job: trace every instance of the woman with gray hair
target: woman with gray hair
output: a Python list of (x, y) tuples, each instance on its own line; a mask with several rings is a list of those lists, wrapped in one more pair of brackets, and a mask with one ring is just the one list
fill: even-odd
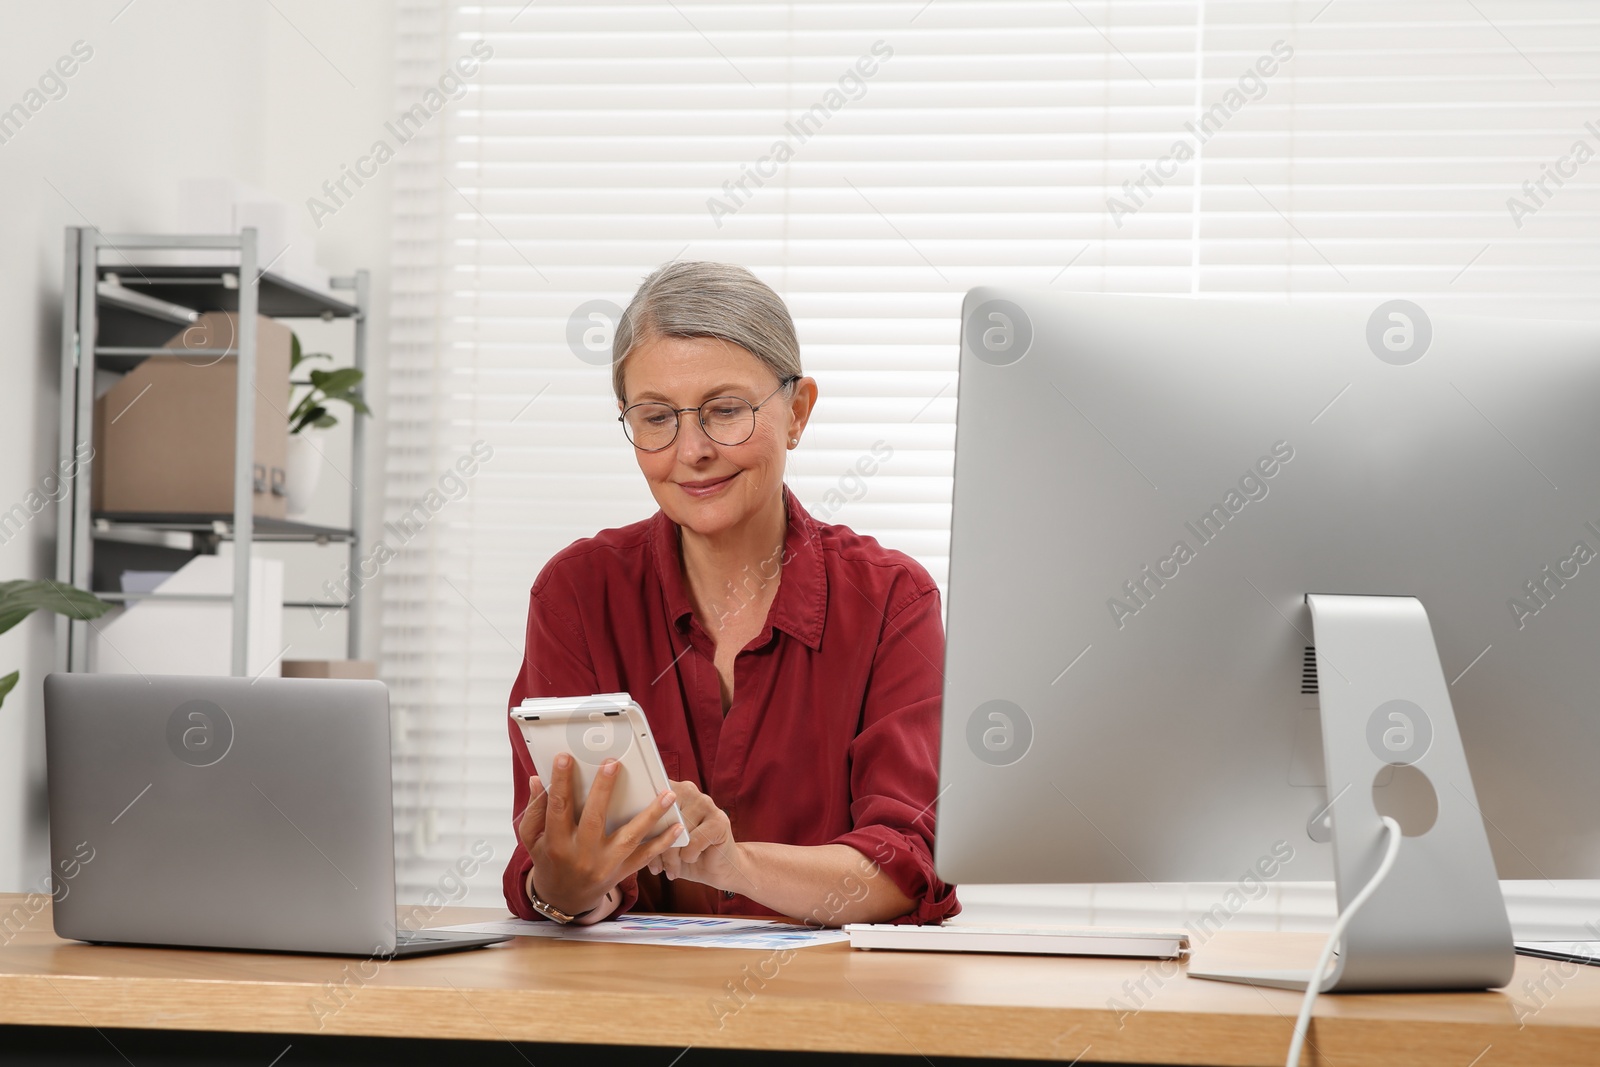
[(959, 910), (953, 887), (938, 880), (932, 861), (944, 637), (937, 588), (917, 562), (843, 526), (816, 522), (783, 483), (786, 455), (804, 436), (819, 390), (802, 372), (793, 322), (780, 296), (746, 270), (733, 265), (689, 262), (666, 265), (645, 278), (615, 331), (612, 372), (620, 422), (659, 509), (651, 518), (575, 542), (548, 562), (531, 589), (525, 659), (509, 699), (629, 692), (644, 708), (670, 780), (661, 807), (679, 802), (690, 842), (674, 849), (677, 827), (650, 838), (657, 808), (606, 834), (603, 817), (615, 780), (616, 761), (604, 763), (578, 820), (570, 754), (535, 769), (515, 723), (510, 723), (519, 843), (503, 876), (506, 901), (516, 915), (594, 923), (629, 910), (784, 915), (825, 926), (856, 922), (937, 922)]

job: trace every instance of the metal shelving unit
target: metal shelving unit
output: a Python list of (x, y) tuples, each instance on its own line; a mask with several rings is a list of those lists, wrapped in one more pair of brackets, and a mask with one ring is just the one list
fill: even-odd
[[(65, 235), (59, 457), (64, 470), (82, 447), (92, 444), (96, 369), (125, 373), (149, 356), (171, 352), (158, 346), (206, 311), (238, 312), (240, 327), (235, 349), (185, 350), (186, 355), (234, 356), (239, 362), (236, 402), (233, 511), (221, 514), (91, 513), (87, 464), (68, 482), (58, 525), (56, 580), (92, 590), (96, 542), (116, 543), (199, 554), (213, 553), (223, 540), (234, 544), (233, 593), (212, 595), (138, 594), (94, 590), (101, 598), (118, 602), (147, 599), (226, 600), (232, 603), (231, 674), (243, 677), (247, 664), (250, 559), (255, 542), (302, 542), (347, 545), (352, 573), (358, 572), (362, 543), (363, 496), (359, 484), (351, 487), (349, 528), (337, 528), (254, 516), (252, 470), (255, 413), (256, 317), (352, 320), (354, 366), (365, 371), (370, 290), (367, 271), (331, 280), (333, 288), (353, 293), (348, 302), (259, 269), (256, 230), (247, 227), (235, 235), (203, 236), (105, 235), (92, 228), (69, 227)], [(238, 252), (238, 266), (130, 266), (128, 253), (148, 250), (219, 250)], [(57, 671), (87, 670), (89, 622), (57, 616)], [(358, 658), (362, 612), (358, 597), (347, 601), (289, 601), (284, 607), (338, 609), (347, 612), (347, 656)], [(352, 417), (352, 467), (364, 470), (365, 420)]]

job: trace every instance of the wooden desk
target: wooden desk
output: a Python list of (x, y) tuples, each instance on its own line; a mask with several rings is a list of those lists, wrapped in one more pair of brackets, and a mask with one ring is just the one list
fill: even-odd
[[(515, 1062), (503, 1042), (872, 1053), (926, 1059), (958, 1057), (1181, 1064), (1282, 1064), (1300, 995), (1189, 979), (1174, 965), (1146, 961), (854, 952), (842, 944), (799, 950), (786, 960), (767, 952), (574, 943), (531, 938), (472, 952), (384, 963), (334, 958), (92, 946), (56, 939), (46, 909), (0, 947), (0, 1026), (94, 1027), (110, 1035), (143, 1030), (252, 1033), (298, 1049), (283, 1067), (303, 1062), (299, 1049), (320, 1040), (291, 1035), (378, 1036), (503, 1043), (494, 1062)], [(1600, 968), (1566, 967), (1523, 958), (1510, 990), (1477, 994), (1332, 996), (1319, 1000), (1306, 1064), (1489, 1067), (1515, 1063), (1600, 1064)], [(1199, 951), (1207, 964), (1309, 966), (1321, 944), (1318, 935), (1222, 933)], [(452, 908), (440, 913), (434, 926), (502, 917), (498, 910)], [(0, 894), (0, 917), (23, 900)], [(0, 1028), (0, 1063), (9, 1032)]]

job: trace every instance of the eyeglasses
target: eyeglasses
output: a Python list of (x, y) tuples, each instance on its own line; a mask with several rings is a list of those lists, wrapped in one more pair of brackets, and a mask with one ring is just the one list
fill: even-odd
[(737, 396), (721, 396), (710, 399), (696, 407), (677, 409), (664, 402), (644, 402), (628, 406), (618, 417), (630, 442), (640, 451), (653, 452), (662, 450), (673, 444), (679, 431), (682, 413), (696, 412), (700, 425), (709, 439), (720, 445), (733, 446), (746, 442), (754, 433), (757, 412), (776, 395), (798, 379), (800, 375), (790, 375), (781, 381), (776, 389), (757, 405)]

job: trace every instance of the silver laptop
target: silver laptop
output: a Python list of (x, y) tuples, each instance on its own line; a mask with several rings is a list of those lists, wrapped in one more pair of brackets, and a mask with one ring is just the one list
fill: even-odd
[[(382, 682), (372, 681), (53, 673), (44, 682), (54, 928), (59, 937), (85, 941), (378, 957), (425, 955), (491, 944), (508, 938), (403, 928), (396, 916), (388, 693)], [(412, 910), (426, 920), (435, 909)]]

